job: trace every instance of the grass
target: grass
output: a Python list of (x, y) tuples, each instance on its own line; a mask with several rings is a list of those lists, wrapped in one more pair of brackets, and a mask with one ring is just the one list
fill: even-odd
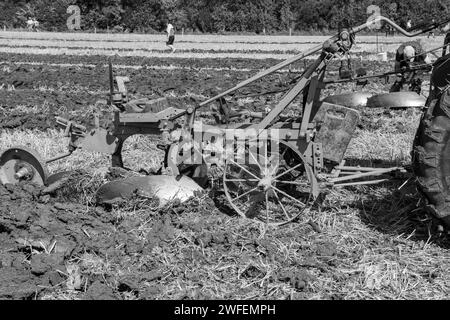
[(375, 130), (370, 130), (358, 129), (347, 150), (346, 157), (365, 160), (383, 160), (389, 163), (401, 165), (409, 164), (411, 160), (410, 154), (415, 133), (419, 125), (421, 113), (420, 109), (403, 111), (394, 111), (390, 113), (378, 115), (374, 113), (365, 114), (364, 116), (370, 119), (373, 125), (377, 127)]
[[(131, 46), (129, 42), (100, 42), (81, 41), (71, 42), (66, 40), (62, 41), (48, 40), (39, 40), (29, 39), (23, 40), (19, 39), (11, 40), (4, 40), (0, 38), (0, 43), (1, 47), (46, 48), (77, 49), (97, 49), (122, 51), (125, 50), (160, 51), (166, 49), (164, 40), (148, 42), (132, 42)], [(184, 52), (197, 51), (240, 52), (244, 53), (249, 52), (255, 54), (269, 53), (274, 51), (280, 53), (285, 52), (291, 54), (294, 52), (304, 51), (312, 47), (315, 43), (286, 43), (281, 45), (278, 43), (247, 43), (225, 42), (182, 42), (177, 42), (177, 49)], [(372, 52), (376, 51), (376, 43), (366, 43), (362, 42), (356, 44), (353, 48), (352, 52)], [(379, 46), (380, 51), (384, 51), (395, 52), (399, 43), (386, 43)]]

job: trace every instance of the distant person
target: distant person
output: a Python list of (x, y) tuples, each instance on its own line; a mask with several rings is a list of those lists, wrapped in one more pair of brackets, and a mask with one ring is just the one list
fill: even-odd
[(30, 17), (29, 17), (26, 23), (27, 23), (27, 27), (29, 31), (38, 31), (39, 22), (37, 20)]
[(29, 17), (26, 23), (27, 25), (28, 30), (31, 31), (33, 30), (34, 26), (34, 20), (30, 17)]
[(173, 25), (169, 23), (167, 23), (166, 34), (167, 32), (167, 40), (166, 45), (171, 49), (171, 53), (174, 53), (176, 50), (174, 46), (175, 35), (175, 31)]
[(385, 28), (386, 33), (386, 37), (390, 36), (394, 36), (395, 34), (395, 29), (392, 27), (388, 25), (386, 25)]
[(411, 19), (409, 19), (406, 24), (406, 28), (407, 30), (411, 30), (412, 26), (412, 22)]
[(409, 71), (412, 67), (431, 63), (430, 59), (423, 49), (419, 41), (411, 41), (402, 44), (397, 50), (395, 61), (395, 72), (397, 72), (397, 78), (390, 90), (390, 92), (397, 92), (402, 90), (405, 83), (410, 84), (410, 90), (420, 94), (421, 90), (422, 79), (418, 77), (416, 71)]
[(38, 31), (39, 23), (35, 18), (33, 21), (33, 23), (34, 31)]
[(391, 34), (391, 30), (390, 26), (386, 25), (385, 29), (386, 33), (386, 37), (387, 37)]

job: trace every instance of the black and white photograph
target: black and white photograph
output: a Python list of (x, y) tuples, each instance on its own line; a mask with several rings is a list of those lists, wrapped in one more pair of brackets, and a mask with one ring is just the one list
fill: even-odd
[(135, 300), (156, 302), (151, 312), (161, 311), (171, 319), (236, 317), (268, 317), (276, 320), (298, 310), (305, 301), (450, 300), (450, 0), (0, 0), (0, 300)]

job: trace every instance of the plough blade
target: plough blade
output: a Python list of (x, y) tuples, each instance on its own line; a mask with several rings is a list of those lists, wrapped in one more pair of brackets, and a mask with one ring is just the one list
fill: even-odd
[(420, 95), (415, 92), (394, 92), (390, 93), (376, 95), (368, 99), (367, 103), (367, 107), (372, 108), (419, 108), (424, 107), (426, 102), (426, 98)]
[(152, 175), (154, 176), (131, 177), (121, 180), (109, 182), (100, 187), (96, 194), (97, 203), (102, 204), (112, 204), (129, 199), (135, 194), (150, 198), (157, 198), (161, 206), (173, 201), (177, 201), (184, 202), (195, 196), (196, 194), (204, 191), (201, 187), (190, 178), (186, 176), (182, 176), (177, 180), (176, 176), (162, 175)]
[(340, 105), (345, 107), (357, 109), (362, 107), (366, 107), (368, 99), (373, 96), (371, 95), (373, 94), (366, 92), (358, 92), (354, 93), (348, 93), (329, 96), (322, 101), (325, 102)]

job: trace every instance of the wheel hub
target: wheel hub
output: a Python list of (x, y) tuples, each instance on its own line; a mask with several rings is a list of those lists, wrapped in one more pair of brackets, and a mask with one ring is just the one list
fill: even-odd
[(14, 178), (18, 180), (32, 180), (34, 176), (35, 172), (35, 170), (29, 165), (25, 163), (21, 163), (23, 164), (18, 165), (16, 169), (16, 171), (14, 175)]
[(262, 177), (258, 184), (258, 186), (263, 188), (266, 191), (272, 188), (272, 185), (275, 180), (274, 179), (273, 171), (275, 171), (268, 168), (266, 168), (263, 172)]
[(264, 177), (263, 180), (262, 178), (258, 184), (258, 186), (264, 188), (264, 190), (269, 190), (272, 186), (272, 181), (271, 177)]

